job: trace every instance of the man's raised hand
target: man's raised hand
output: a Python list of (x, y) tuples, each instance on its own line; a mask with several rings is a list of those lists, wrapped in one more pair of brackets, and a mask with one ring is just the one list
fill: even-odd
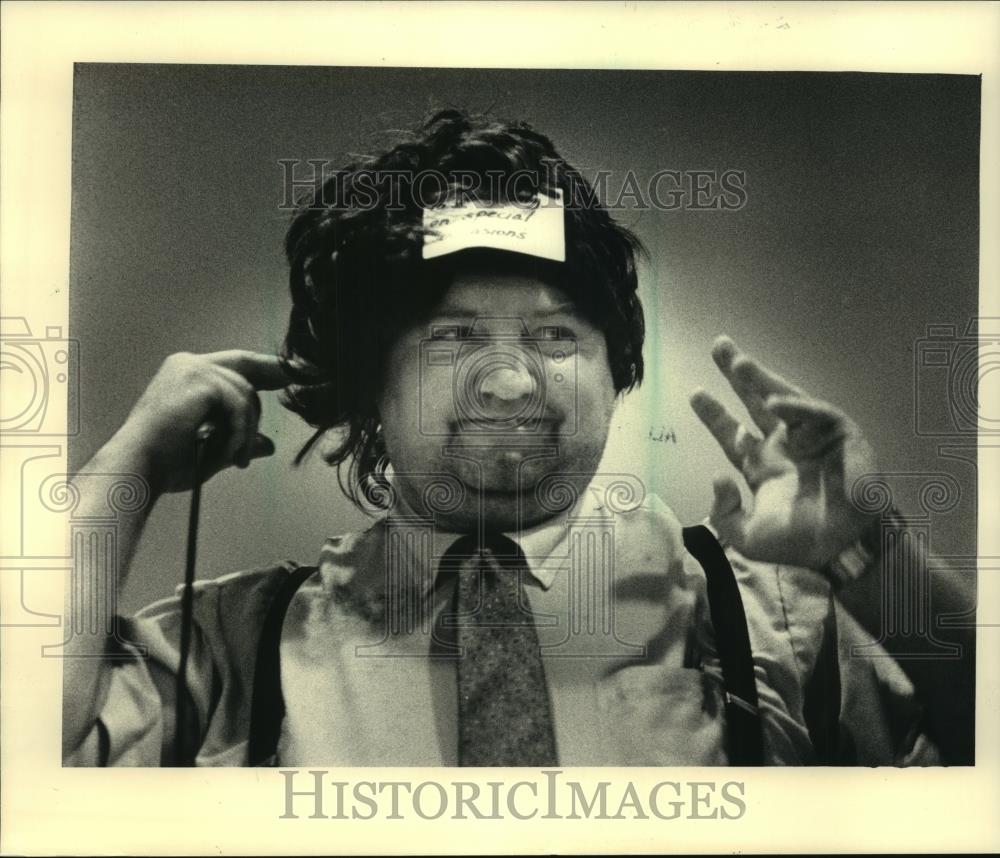
[(246, 467), (251, 460), (274, 454), (274, 442), (257, 431), (261, 413), (258, 391), (281, 389), (290, 383), (275, 355), (242, 350), (228, 350), (207, 354), (176, 353), (166, 359), (132, 410), (124, 424), (109, 443), (121, 458), (148, 480), (155, 493), (183, 491), (190, 488), (193, 481), (196, 433), (202, 424), (210, 421), (217, 431), (210, 442), (206, 469), (209, 476), (229, 466)]
[(858, 511), (850, 500), (850, 488), (856, 478), (875, 469), (873, 453), (854, 422), (840, 410), (803, 392), (745, 354), (727, 337), (717, 338), (712, 357), (743, 403), (759, 432), (748, 429), (715, 398), (701, 388), (691, 395), (691, 406), (718, 442), (730, 462), (739, 470), (753, 495), (752, 509), (744, 507), (738, 483), (729, 476), (714, 481), (715, 498), (710, 520), (721, 536), (749, 558), (822, 569), (873, 523), (871, 517)]

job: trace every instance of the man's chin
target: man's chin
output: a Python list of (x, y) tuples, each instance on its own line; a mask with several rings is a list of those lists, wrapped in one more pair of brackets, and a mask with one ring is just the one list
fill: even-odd
[[(401, 477), (401, 486), (413, 510), (435, 517), (438, 526), (452, 531), (471, 532), (482, 526), (495, 530), (510, 532), (534, 527), (566, 512), (573, 506), (590, 481), (586, 474), (593, 474), (593, 462), (579, 457), (571, 459), (565, 456), (540, 456), (513, 464), (487, 457), (472, 461), (457, 457), (439, 464), (439, 480), (427, 480), (424, 475), (412, 482)], [(451, 488), (438, 492), (429, 490), (438, 483)]]
[(537, 526), (566, 512), (573, 504), (569, 502), (561, 503), (541, 503), (533, 487), (527, 490), (515, 490), (495, 487), (477, 488), (467, 488), (466, 501), (445, 516), (438, 516), (439, 525), (455, 531), (470, 532), (477, 530), (481, 522), (487, 530), (514, 532)]
[(514, 532), (537, 526), (559, 515), (558, 511), (549, 510), (533, 503), (525, 503), (515, 495), (506, 497), (493, 493), (483, 493), (480, 504), (465, 505), (454, 511), (438, 518), (439, 525), (449, 530), (460, 532), (476, 532), (481, 525), (487, 530), (506, 532)]

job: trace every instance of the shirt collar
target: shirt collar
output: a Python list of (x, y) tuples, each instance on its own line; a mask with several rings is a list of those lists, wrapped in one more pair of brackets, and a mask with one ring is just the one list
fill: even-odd
[[(548, 560), (567, 535), (570, 520), (589, 508), (599, 511), (602, 507), (594, 501), (589, 486), (579, 497), (573, 507), (538, 525), (516, 532), (505, 532), (504, 535), (516, 543), (525, 555), (531, 577), (544, 589), (550, 589), (561, 569), (562, 564)], [(425, 596), (435, 585), (440, 560), (445, 553), (463, 534), (435, 528), (433, 532), (430, 562), (414, 548), (420, 541), (405, 539), (398, 541), (407, 556), (405, 566), (409, 571), (411, 580)], [(396, 505), (380, 523), (387, 528), (406, 527), (410, 521), (420, 528), (420, 519), (404, 501), (401, 493), (395, 493)]]

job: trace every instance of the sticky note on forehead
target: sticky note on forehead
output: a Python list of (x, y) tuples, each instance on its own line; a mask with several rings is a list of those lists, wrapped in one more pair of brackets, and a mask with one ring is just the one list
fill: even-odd
[(474, 200), (464, 200), (457, 204), (447, 204), (423, 209), (423, 227), (431, 233), (425, 236), (421, 257), (431, 259), (469, 248), (490, 248), (526, 254), (560, 262), (565, 262), (565, 216), (562, 189), (556, 189), (554, 197), (539, 193), (531, 202), (489, 204)]

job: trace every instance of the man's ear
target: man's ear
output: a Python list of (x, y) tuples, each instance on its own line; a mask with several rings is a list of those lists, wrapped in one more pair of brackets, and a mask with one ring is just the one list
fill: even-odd
[(382, 424), (380, 419), (376, 417), (377, 421), (375, 428), (375, 444), (374, 449), (378, 452), (379, 460), (389, 464), (389, 458)]

